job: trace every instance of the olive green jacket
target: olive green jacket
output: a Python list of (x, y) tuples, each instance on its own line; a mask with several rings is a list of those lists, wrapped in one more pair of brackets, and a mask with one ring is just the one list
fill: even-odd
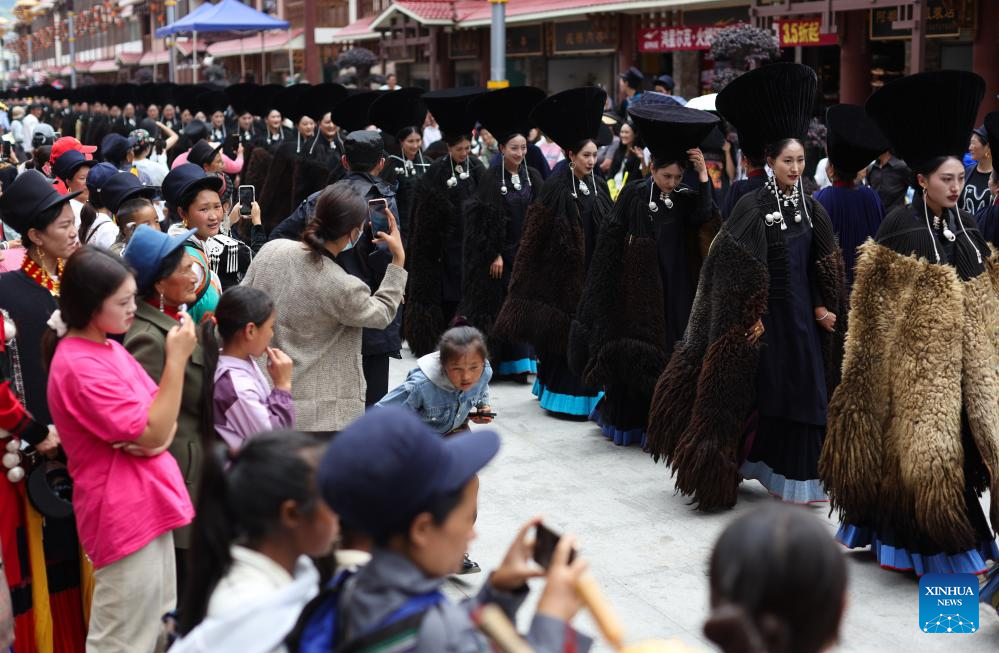
[[(195, 349), (186, 367), (177, 432), (169, 451), (177, 460), (192, 502), (195, 506), (202, 461), (204, 439), (202, 435), (201, 414), (204, 372), (203, 350), (199, 344)], [(178, 323), (169, 316), (159, 311), (144, 301), (139, 300), (134, 322), (125, 336), (124, 345), (157, 384), (161, 379), (165, 363), (165, 343), (167, 332)], [(190, 547), (190, 526), (174, 531), (175, 547), (185, 549)]]

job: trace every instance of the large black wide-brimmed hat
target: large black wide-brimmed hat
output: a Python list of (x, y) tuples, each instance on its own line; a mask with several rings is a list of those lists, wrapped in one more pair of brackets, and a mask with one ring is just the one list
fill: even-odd
[(530, 114), (530, 120), (540, 128), (548, 138), (558, 144), (564, 150), (575, 148), (582, 140), (598, 138), (607, 93), (596, 85), (566, 90), (551, 96), (540, 102)]
[(321, 83), (313, 86), (304, 93), (302, 100), (304, 104), (304, 112), (316, 122), (320, 122), (325, 114), (331, 112), (333, 108), (347, 97), (349, 91), (344, 86), (334, 83)]
[(491, 91), (476, 98), (469, 103), (469, 110), (482, 126), (492, 134), (501, 144), (505, 144), (512, 136), (519, 134), (526, 137), (532, 126), (530, 118), (531, 111), (545, 98), (545, 93), (540, 89), (528, 86), (520, 86)]
[(741, 149), (751, 158), (759, 160), (763, 158), (766, 146), (788, 138), (805, 139), (817, 91), (817, 76), (810, 67), (793, 63), (776, 63), (750, 71), (738, 77), (727, 85), (716, 97), (716, 110), (737, 129)]
[(69, 193), (64, 195), (57, 192), (48, 178), (36, 170), (28, 170), (18, 176), (5, 188), (0, 200), (0, 219), (15, 230), (25, 239), (31, 228), (43, 229), (49, 225), (41, 224), (39, 218), (43, 213), (59, 204), (63, 204), (78, 196), (82, 191)]
[(719, 121), (718, 117), (710, 113), (677, 105), (665, 104), (642, 104), (629, 107), (629, 114), (641, 139), (652, 154), (653, 160), (658, 163), (681, 162), (685, 164), (688, 158), (687, 150), (698, 147)]
[(903, 159), (914, 171), (921, 172), (931, 160), (941, 156), (954, 156), (960, 159), (967, 149), (970, 136), (974, 127), (978, 109), (985, 92), (985, 82), (978, 74), (965, 71), (943, 70), (915, 74), (890, 82), (873, 94), (867, 101), (865, 107), (868, 114), (880, 128), (891, 144), (897, 156)]
[(826, 118), (828, 130), (827, 139), (827, 151), (829, 159), (840, 178), (845, 181), (852, 178), (882, 153), (889, 149), (890, 145), (879, 127), (867, 114), (863, 107), (849, 104), (836, 104), (827, 109)]
[(999, 153), (999, 111), (993, 111), (986, 115), (984, 122), (984, 127), (986, 131), (990, 145), (994, 144), (995, 150)]
[(197, 100), (198, 109), (205, 113), (206, 116), (210, 117), (217, 112), (224, 112), (230, 103), (227, 95), (224, 91), (218, 90), (211, 90), (198, 95)]
[(259, 85), (254, 83), (241, 83), (228, 86), (224, 92), (228, 102), (237, 116), (240, 116), (247, 113), (259, 115), (263, 109), (261, 105), (261, 89)]
[(414, 87), (406, 87), (384, 94), (373, 101), (368, 111), (368, 120), (388, 135), (395, 137), (405, 128), (412, 127), (421, 130), (426, 117), (427, 110), (426, 105), (422, 100), (425, 90)]
[(293, 124), (297, 124), (306, 113), (305, 106), (303, 101), (305, 94), (312, 88), (307, 84), (297, 84), (285, 88), (275, 97), (274, 102), (284, 118), (288, 118)]
[(331, 112), (331, 118), (335, 124), (346, 132), (351, 132), (367, 128), (370, 124), (369, 111), (373, 103), (389, 91), (364, 91), (350, 95), (333, 106)]
[(469, 105), (472, 100), (486, 92), (484, 88), (478, 87), (461, 87), (434, 91), (424, 94), (422, 98), (428, 109), (437, 122), (441, 132), (446, 139), (456, 138), (460, 136), (470, 134), (475, 126), (476, 118), (469, 110)]

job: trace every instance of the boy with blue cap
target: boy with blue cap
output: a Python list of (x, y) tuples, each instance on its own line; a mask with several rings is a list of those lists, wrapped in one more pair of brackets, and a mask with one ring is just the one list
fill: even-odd
[[(449, 651), (470, 653), (488, 649), (470, 614), (483, 603), (496, 603), (512, 621), (528, 593), (527, 580), (546, 573), (531, 562), (533, 545), (525, 539), (528, 531), (540, 522), (536, 517), (521, 528), (502, 563), (491, 575), (479, 595), (458, 605), (447, 600), (440, 591), (447, 577), (461, 568), (464, 553), (473, 538), (479, 481), (477, 475), (499, 451), (499, 435), (491, 430), (479, 430), (442, 439), (405, 408), (390, 406), (365, 414), (333, 439), (320, 464), (318, 480), (324, 498), (345, 522), (371, 536), (375, 544), (372, 560), (355, 575), (342, 582), (334, 635), (337, 644), (376, 640), (404, 612), (411, 627), (402, 634), (407, 638), (405, 649), (423, 653)], [(581, 605), (573, 586), (587, 566), (580, 558), (569, 564), (573, 538), (562, 537), (549, 568), (548, 581), (527, 637), (534, 651), (587, 651), (592, 641), (567, 626)]]

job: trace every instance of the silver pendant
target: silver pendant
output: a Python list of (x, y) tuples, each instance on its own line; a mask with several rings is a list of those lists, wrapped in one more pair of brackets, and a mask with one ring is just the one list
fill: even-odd
[(662, 202), (663, 202), (667, 209), (673, 209), (673, 202), (670, 197), (668, 193), (660, 193), (660, 198)]
[(521, 180), (520, 179), (519, 174), (515, 173), (511, 175), (511, 182), (515, 190), (516, 191), (520, 191), (522, 188)]
[(458, 182), (458, 180), (453, 176), (452, 176), (448, 179), (447, 179), (446, 183), (449, 188), (453, 188), (457, 186)]
[(956, 240), (956, 236), (952, 230), (948, 227), (944, 227), (943, 231), (943, 235), (949, 242), (953, 242)]
[(801, 223), (802, 220), (800, 212), (796, 211), (794, 215), (794, 221), (797, 223)]
[(652, 201), (648, 204), (649, 211), (653, 213), (657, 213), (659, 210), (658, 205), (656, 202)]
[(588, 196), (592, 193), (589, 188), (583, 180), (579, 180), (579, 189), (584, 195)]
[(505, 186), (505, 182), (500, 188), (501, 195), (505, 195), (504, 196), (508, 194), (508, 189), (506, 185)]

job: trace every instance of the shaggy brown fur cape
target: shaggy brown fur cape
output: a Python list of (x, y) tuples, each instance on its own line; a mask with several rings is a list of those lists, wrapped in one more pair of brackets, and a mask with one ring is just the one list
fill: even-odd
[[(520, 245), (513, 268), (508, 294), (494, 326), (494, 335), (508, 341), (529, 343), (539, 352), (563, 352), (567, 350), (570, 327), (581, 297), (586, 269), (585, 237), (578, 207), (570, 192), (576, 181), (570, 168), (566, 166), (546, 179), (536, 202), (528, 208)], [(606, 182), (597, 177), (597, 195), (592, 217), (599, 229), (612, 208)]]
[[(975, 490), (991, 489), (991, 524), (999, 524), (999, 313), (999, 255), (987, 261), (985, 272), (963, 283), (954, 268), (899, 254), (870, 240), (861, 247), (851, 301), (850, 324), (843, 367), (843, 381), (830, 400), (826, 435), (819, 471), (833, 505), (841, 511), (843, 520), (856, 525), (879, 525), (901, 535), (926, 540), (951, 553), (976, 547), (976, 536), (967, 514), (963, 495), (968, 481), (965, 477), (965, 458), (982, 459), (987, 481)], [(962, 442), (962, 406), (966, 412), (976, 451), (965, 451)]]
[[(650, 220), (648, 205), (649, 187), (645, 181), (638, 181), (627, 185), (619, 196), (612, 215), (601, 230), (588, 272), (582, 300), (570, 331), (569, 352), (570, 369), (587, 385), (597, 387), (612, 384), (625, 392), (636, 392), (649, 398), (675, 344), (667, 341), (667, 326), (663, 311), (664, 291), (659, 270), (657, 243)], [(720, 216), (715, 208), (715, 218), (702, 226), (685, 229), (684, 249), (691, 279), (696, 280), (710, 245), (720, 226)], [(688, 188), (679, 188), (673, 194), (678, 210), (693, 211), (699, 195)]]
[[(747, 333), (767, 309), (771, 274), (786, 273), (786, 268), (768, 262), (768, 236), (763, 216), (774, 204), (766, 189), (743, 196), (719, 232), (702, 267), (698, 288), (684, 340), (679, 343), (655, 388), (647, 432), (649, 449), (656, 461), (662, 458), (672, 467), (678, 492), (693, 496), (698, 508), (706, 510), (731, 507), (736, 504), (742, 431), (756, 401), (756, 375), (761, 345), (748, 342)], [(828, 217), (820, 205), (809, 197), (805, 199), (813, 223), (812, 270), (821, 303), (838, 316), (835, 332), (820, 334), (829, 393), (837, 384), (846, 328), (843, 260)]]

